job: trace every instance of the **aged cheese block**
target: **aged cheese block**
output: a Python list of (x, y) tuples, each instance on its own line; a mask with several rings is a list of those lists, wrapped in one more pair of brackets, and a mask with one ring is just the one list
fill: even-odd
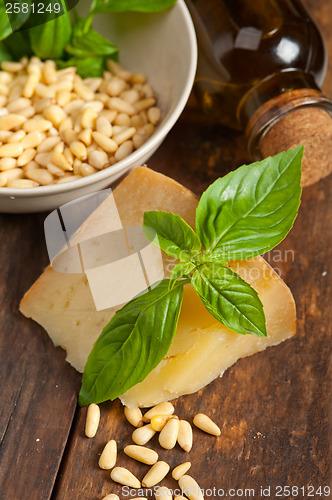
[[(231, 267), (256, 289), (263, 303), (267, 322), (268, 338), (236, 334), (217, 322), (206, 310), (189, 284), (185, 286), (183, 306), (173, 344), (165, 358), (142, 383), (138, 384), (121, 397), (122, 402), (128, 406), (151, 406), (159, 402), (172, 399), (184, 394), (195, 392), (221, 374), (238, 359), (279, 343), (295, 333), (295, 304), (289, 289), (262, 257), (231, 263)], [(119, 307), (115, 307), (97, 311), (86, 275), (57, 272), (50, 266), (26, 293), (20, 304), (20, 310), (26, 316), (33, 319), (44, 327), (55, 344), (63, 347), (67, 352), (67, 360), (81, 373), (94, 342)], [(150, 210), (171, 211), (182, 216), (193, 227), (197, 199), (192, 193), (171, 179), (143, 167), (134, 170), (114, 191), (114, 197), (123, 226), (133, 226), (142, 224), (144, 212)], [(85, 222), (77, 233), (86, 235), (95, 234), (97, 226), (107, 224), (107, 200), (105, 200)], [(169, 273), (173, 263), (164, 255), (165, 275)]]

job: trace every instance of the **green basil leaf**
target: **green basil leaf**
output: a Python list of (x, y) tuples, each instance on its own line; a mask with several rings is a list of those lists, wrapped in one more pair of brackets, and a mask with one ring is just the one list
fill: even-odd
[(1, 40), (0, 42), (0, 62), (5, 61), (11, 61), (13, 58), (11, 54), (4, 43)]
[(155, 287), (133, 299), (117, 312), (96, 342), (87, 360), (82, 380), (82, 385), (79, 397), (79, 404), (84, 405), (92, 403), (99, 403), (109, 399), (113, 400), (144, 379), (159, 363), (167, 353), (174, 337), (183, 298), (183, 284), (177, 284), (172, 290), (168, 290), (169, 280), (163, 280)]
[(77, 68), (77, 72), (82, 78), (95, 77), (101, 77), (106, 68), (105, 63), (104, 57), (100, 56), (98, 57), (82, 58), (78, 58), (73, 57), (65, 61), (61, 60), (57, 60), (55, 61), (57, 65), (58, 69), (61, 69), (73, 66)]
[(11, 55), (13, 60), (17, 61), (26, 55), (30, 57), (32, 53), (30, 46), (29, 38), (26, 31), (16, 31), (10, 35), (7, 39), (3, 41), (3, 43), (8, 51), (9, 51)]
[(94, 13), (115, 12), (131, 11), (146, 12), (154, 12), (169, 8), (175, 4), (177, 0), (94, 0), (91, 7), (90, 12)]
[(192, 278), (191, 282), (207, 310), (219, 321), (227, 327), (240, 334), (250, 334), (262, 337), (266, 337), (266, 327), (263, 306), (256, 291), (238, 275), (229, 268), (222, 266), (207, 264), (195, 272)]
[(172, 289), (177, 281), (179, 279), (191, 273), (195, 268), (195, 264), (189, 261), (181, 261), (174, 266), (172, 271), (170, 280), (169, 285), (169, 289)]
[(17, 6), (20, 12), (14, 12), (14, 2), (11, 2), (12, 7), (10, 10), (11, 14), (7, 14), (6, 10), (8, 10), (6, 4), (9, 3), (4, 0), (0, 0), (0, 40), (6, 39), (12, 33), (20, 29), (30, 16), (31, 10), (30, 11), (31, 0), (26, 0), (24, 3), (28, 5), (27, 12), (23, 12), (21, 3), (17, 2), (16, 8)]
[(185, 260), (197, 257), (201, 249), (201, 244), (197, 235), (189, 225), (179, 216), (172, 213), (157, 211), (150, 211), (144, 213), (143, 231), (147, 239), (163, 250), (169, 255), (181, 260)]
[(215, 254), (218, 258), (230, 260), (250, 258), (264, 253), (272, 249), (283, 240), (291, 228), (296, 217), (300, 202), (301, 190), (300, 184), (303, 147), (301, 146), (249, 165), (245, 165), (217, 180), (204, 192), (199, 202), (196, 214), (196, 226), (198, 235), (207, 254)]
[(86, 19), (76, 18), (70, 43), (66, 45), (65, 49), (67, 53), (74, 56), (84, 58), (89, 57), (93, 57), (96, 55), (109, 56), (118, 52), (118, 48), (108, 40), (98, 33), (90, 26), (86, 24)]
[(64, 14), (48, 21), (46, 23), (33, 27), (29, 29), (29, 35), (32, 51), (33, 49), (34, 54), (43, 59), (58, 59), (62, 57), (64, 53), (64, 48), (71, 38), (72, 28), (70, 16), (69, 12), (67, 10)]

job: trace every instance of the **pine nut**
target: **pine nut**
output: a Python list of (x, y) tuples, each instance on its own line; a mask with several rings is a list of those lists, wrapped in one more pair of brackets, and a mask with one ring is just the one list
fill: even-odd
[(10, 137), (8, 138), (7, 142), (9, 143), (14, 142), (18, 142), (22, 140), (26, 135), (25, 131), (21, 130), (17, 130), (19, 131), (12, 133)]
[(11, 113), (16, 113), (17, 111), (22, 109), (31, 105), (31, 100), (27, 98), (20, 98), (8, 104), (7, 108), (10, 114)]
[(96, 100), (88, 102), (82, 106), (82, 110), (89, 108), (93, 109), (96, 113), (100, 113), (103, 110), (104, 106), (103, 102), (102, 102), (99, 100)]
[(187, 475), (184, 475), (180, 477), (179, 481), (179, 485), (181, 489), (184, 493), (189, 499), (190, 500), (204, 500), (204, 497), (200, 488), (198, 484), (191, 476)]
[(60, 106), (56, 105), (52, 105), (50, 106), (44, 110), (44, 115), (47, 120), (51, 121), (54, 126), (58, 127), (62, 121), (66, 118), (66, 114)]
[(136, 108), (122, 99), (118, 97), (110, 97), (109, 101), (108, 102), (108, 107), (117, 111), (125, 113), (131, 116), (136, 114), (137, 112)]
[(6, 184), (10, 181), (22, 178), (24, 174), (23, 170), (20, 168), (14, 168), (9, 170), (1, 172), (0, 175), (0, 187), (6, 186)]
[(124, 100), (130, 104), (134, 104), (135, 102), (139, 101), (140, 96), (137, 90), (133, 89), (128, 89), (130, 90), (125, 90), (122, 92), (120, 97)]
[(108, 137), (111, 137), (112, 135), (113, 129), (112, 131), (112, 126), (110, 123), (105, 117), (101, 116), (97, 118), (96, 122), (96, 126), (97, 132), (98, 132)]
[(37, 187), (39, 184), (36, 182), (29, 179), (16, 179), (8, 181), (7, 186), (7, 187), (14, 188), (26, 188)]
[(93, 167), (90, 165), (86, 163), (83, 163), (80, 167), (79, 171), (82, 176), (85, 177), (97, 172), (97, 170)]
[(113, 139), (109, 138), (98, 132), (92, 132), (92, 136), (96, 143), (105, 151), (109, 153), (113, 153), (114, 152), (118, 149), (118, 145)]
[(144, 137), (149, 138), (153, 133), (155, 128), (154, 127), (151, 123), (149, 123), (145, 125), (136, 131), (136, 132)]
[(69, 145), (73, 142), (76, 141), (77, 141), (77, 135), (75, 131), (71, 129), (67, 128), (69, 129), (65, 129), (62, 133), (61, 131), (61, 136), (65, 143)]
[(134, 146), (132, 141), (126, 141), (121, 144), (116, 152), (115, 152), (114, 156), (117, 162), (125, 158), (130, 155), (133, 151), (134, 150)]
[(136, 109), (136, 112), (139, 112), (143, 110), (146, 110), (151, 107), (155, 105), (156, 101), (157, 100), (153, 97), (148, 97), (150, 98), (143, 99), (139, 101), (134, 104), (134, 108)]
[(75, 180), (77, 180), (83, 178), (79, 175), (73, 175), (69, 174), (62, 177), (56, 182), (57, 184), (64, 183)]
[(24, 69), (24, 64), (23, 64), (20, 62), (3, 61), (1, 64), (2, 71), (3, 70), (12, 73), (12, 72), (15, 73), (20, 71)]
[(119, 113), (115, 119), (114, 122), (115, 125), (129, 127), (131, 126), (131, 118), (125, 113)]
[(174, 497), (174, 500), (188, 500), (187, 498), (181, 495), (178, 495)]
[(122, 467), (116, 467), (112, 469), (110, 476), (112, 480), (123, 485), (125, 485), (134, 488), (140, 488), (141, 484), (139, 480), (127, 469)]
[(151, 425), (154, 431), (155, 430), (156, 432), (160, 432), (164, 427), (169, 420), (170, 420), (171, 416), (167, 415), (154, 415), (151, 419)]
[(44, 120), (43, 118), (39, 118), (35, 117), (31, 119), (29, 119), (23, 123), (23, 130), (24, 130), (29, 133), (30, 132), (36, 131), (43, 132), (49, 130), (52, 126), (52, 122), (48, 120)]
[(38, 147), (44, 139), (45, 135), (38, 131), (34, 131), (26, 135), (24, 138), (21, 142), (22, 147), (25, 149), (31, 148)]
[(13, 133), (9, 131), (1, 131), (0, 129), (0, 141), (2, 142), (6, 142), (11, 137)]
[(23, 168), (25, 175), (28, 170), (31, 170), (40, 168), (40, 165), (34, 161), (29, 162), (27, 165), (26, 164)]
[(17, 160), (14, 158), (9, 158), (5, 157), (0, 159), (0, 171), (4, 171), (9, 170), (16, 167), (17, 163)]
[(73, 168), (67, 159), (64, 154), (55, 152), (54, 151), (51, 155), (50, 160), (52, 163), (62, 169), (62, 170), (69, 171), (73, 170)]
[(142, 486), (148, 488), (154, 486), (164, 479), (164, 478), (168, 473), (170, 469), (170, 467), (167, 463), (163, 461), (159, 461), (152, 466), (148, 472), (144, 477), (142, 481)]
[(143, 421), (148, 422), (149, 422), (154, 415), (171, 415), (173, 414), (175, 410), (173, 404), (169, 402), (164, 402), (158, 404), (146, 412), (144, 416), (143, 417)]
[(69, 148), (67, 147), (65, 147), (63, 154), (63, 155), (69, 163), (71, 165), (73, 165), (74, 159), (74, 158)]
[(56, 152), (63, 153), (64, 151), (64, 142), (62, 141), (60, 142), (54, 146), (54, 147), (53, 151)]
[(56, 175), (58, 177), (62, 177), (65, 175), (65, 171), (60, 168), (52, 163), (53, 162), (49, 162), (47, 165), (47, 169), (52, 175)]
[(1, 106), (5, 105), (7, 101), (7, 97), (9, 93), (9, 88), (4, 84), (0, 82), (0, 93), (1, 101), (0, 99), (1, 105)]
[(105, 496), (105, 498), (104, 496), (102, 500), (119, 500), (121, 499), (117, 496), (119, 495), (113, 494), (109, 494)]
[(36, 154), (36, 150), (32, 148), (28, 149), (25, 149), (23, 153), (18, 157), (17, 162), (17, 166), (21, 167), (27, 164), (35, 158)]
[(93, 108), (87, 107), (83, 112), (81, 118), (81, 124), (83, 128), (94, 128), (97, 116), (97, 112), (92, 109)]
[(46, 61), (44, 65), (43, 66), (43, 76), (45, 81), (48, 85), (56, 82), (57, 80), (57, 73), (52, 63), (54, 61)]
[(15, 128), (19, 126), (24, 122), (26, 121), (26, 118), (20, 115), (16, 114), (6, 114), (8, 115), (0, 116), (0, 130), (2, 130), (7, 131)]
[(187, 462), (183, 463), (174, 468), (172, 472), (172, 477), (176, 480), (178, 481), (179, 480), (181, 476), (185, 475), (188, 470), (189, 470), (191, 466), (191, 462)]
[(13, 75), (10, 73), (3, 70), (0, 73), (0, 82), (7, 85), (13, 80)]
[(36, 111), (36, 113), (42, 113), (46, 107), (50, 106), (52, 104), (53, 100), (54, 99), (48, 98), (35, 98), (34, 101), (34, 107)]
[(219, 436), (221, 433), (220, 429), (207, 415), (200, 413), (194, 417), (193, 422), (195, 426), (207, 433), (212, 435)]
[(118, 113), (116, 110), (104, 109), (99, 115), (104, 117), (112, 124), (116, 118)]
[[(108, 94), (106, 94), (101, 92), (97, 94), (96, 95), (96, 100), (101, 101), (104, 107), (108, 102), (109, 98)], [(104, 112), (104, 109), (103, 110)]]
[(73, 88), (73, 82), (71, 77), (67, 77), (49, 86), (53, 90), (54, 94), (64, 90), (67, 91), (71, 91)]
[(73, 127), (73, 123), (72, 118), (68, 117), (69, 118), (64, 119), (61, 123), (59, 127), (59, 132), (61, 136), (63, 134), (65, 130), (72, 129)]
[(69, 91), (67, 90), (60, 90), (57, 94), (56, 100), (58, 105), (64, 107), (69, 103), (71, 99), (71, 95)]
[(154, 436), (156, 432), (152, 429), (151, 424), (149, 424), (138, 428), (133, 432), (132, 437), (133, 441), (137, 444), (140, 445), (144, 445)]
[(126, 87), (126, 82), (122, 79), (115, 77), (113, 77), (109, 82), (106, 87), (106, 89), (109, 95), (113, 97), (119, 96), (121, 93)]
[(161, 116), (161, 112), (159, 108), (157, 107), (152, 107), (147, 111), (148, 115), (148, 118), (151, 124), (156, 125), (160, 120)]
[(91, 78), (87, 78), (84, 80), (84, 84), (90, 88), (93, 92), (96, 92), (99, 88), (101, 84), (103, 81), (103, 79), (99, 77), (95, 77)]
[(115, 465), (117, 457), (117, 445), (115, 440), (110, 440), (105, 446), (99, 460), (98, 464), (100, 468), (107, 470), (112, 469)]
[(29, 106), (17, 111), (17, 115), (18, 114), (26, 118), (27, 119), (29, 119), (35, 116), (36, 112), (35, 108), (33, 106)]
[(143, 446), (133, 445), (129, 445), (124, 448), (124, 450), (125, 454), (134, 459), (148, 465), (152, 465), (156, 463), (158, 459), (158, 455), (155, 451), (150, 449)]
[(95, 151), (91, 151), (88, 155), (88, 159), (89, 165), (91, 165), (99, 170), (103, 169), (108, 162), (108, 158), (107, 154), (103, 151), (93, 150)]
[(73, 154), (74, 155), (81, 160), (85, 160), (87, 157), (87, 151), (85, 146), (82, 142), (78, 141), (74, 141), (70, 143), (70, 150)]
[(129, 139), (131, 139), (136, 132), (136, 130), (134, 127), (130, 127), (115, 135), (113, 135), (113, 139), (117, 144), (118, 146)]
[(80, 97), (84, 100), (87, 101), (92, 101), (94, 98), (94, 92), (87, 86), (80, 82), (74, 82), (74, 89), (79, 96)]
[(143, 136), (139, 134), (135, 134), (132, 139), (135, 149), (137, 149), (143, 145), (146, 141), (147, 139)]
[(116, 75), (124, 80), (129, 80), (132, 76), (130, 72), (122, 67), (120, 64), (113, 60), (109, 59), (106, 62), (107, 69), (113, 73), (115, 75)]
[(158, 500), (172, 500), (172, 492), (167, 487), (163, 486), (164, 487), (160, 487), (156, 488), (155, 493), (155, 499)]
[(73, 171), (74, 175), (82, 175), (81, 171), (82, 163), (78, 158), (75, 158), (74, 160), (73, 167)]
[(140, 427), (143, 425), (142, 414), (140, 408), (130, 408), (126, 407), (125, 406), (124, 411), (125, 416), (129, 423), (135, 427)]
[(49, 137), (45, 139), (42, 143), (38, 145), (37, 150), (38, 153), (43, 153), (51, 151), (55, 146), (61, 142), (61, 140), (59, 136), (55, 136), (53, 137)]
[(19, 157), (23, 152), (23, 147), (21, 143), (8, 143), (10, 144), (5, 144), (0, 146), (0, 157)]
[(41, 76), (36, 73), (31, 73), (28, 77), (22, 93), (24, 97), (29, 98), (34, 94), (37, 85)]
[(142, 86), (142, 90), (146, 98), (152, 98), (153, 96), (153, 91), (151, 87), (148, 83), (146, 83)]
[(130, 81), (134, 84), (144, 84), (146, 82), (146, 78), (144, 74), (140, 73), (136, 73), (132, 75)]
[(85, 428), (85, 435), (90, 438), (94, 437), (97, 431), (99, 425), (100, 417), (100, 410), (98, 405), (93, 403), (89, 405), (87, 412)]
[(165, 426), (160, 433), (159, 438), (159, 443), (163, 448), (167, 449), (171, 449), (175, 447), (177, 440), (179, 428), (179, 420), (174, 418), (171, 418), (166, 424)]
[(25, 171), (25, 175), (30, 179), (42, 185), (46, 185), (50, 184), (53, 180), (53, 177), (50, 172), (49, 173), (46, 169), (42, 169), (39, 168), (35, 169), (30, 169)]
[(83, 142), (86, 146), (90, 146), (92, 142), (92, 130), (91, 128), (87, 128), (83, 130), (78, 134), (78, 139)]
[(186, 452), (188, 452), (191, 450), (193, 442), (193, 435), (192, 428), (189, 422), (185, 420), (180, 420), (179, 423), (179, 430), (177, 438), (178, 443), (182, 449)]
[(75, 99), (71, 101), (64, 107), (65, 114), (71, 114), (75, 111), (81, 109), (84, 103), (84, 100), (80, 99)]

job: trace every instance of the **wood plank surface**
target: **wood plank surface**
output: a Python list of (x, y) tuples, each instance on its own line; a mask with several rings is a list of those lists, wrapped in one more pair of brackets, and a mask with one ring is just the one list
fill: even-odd
[[(298, 322), (296, 336), (280, 345), (238, 362), (221, 377), (194, 395), (182, 397), (175, 402), (177, 415), (189, 420), (199, 411), (207, 412), (221, 425), (222, 435), (217, 439), (194, 430), (194, 448), (189, 455), (177, 447), (172, 451), (162, 450), (155, 436), (150, 444), (171, 467), (188, 460), (192, 462), (191, 473), (203, 489), (216, 488), (207, 498), (223, 498), (234, 490), (233, 498), (278, 498), (278, 486), (296, 486), (306, 488), (280, 498), (328, 498), (312, 491), (308, 486), (332, 486), (331, 441), (332, 424), (331, 403), (331, 268), (332, 176), (319, 183), (304, 190), (301, 209), (293, 230), (283, 243), (266, 257), (291, 288), (297, 304)], [(106, 441), (113, 438), (119, 442), (119, 464), (128, 467), (141, 479), (149, 468), (124, 456), (122, 449), (132, 441), (130, 435), (133, 429), (125, 419), (119, 402), (101, 404), (101, 425), (96, 437), (90, 440), (84, 436), (85, 408), (77, 409), (76, 402), (81, 377), (65, 362), (64, 351), (55, 348), (42, 328), (21, 316), (18, 310), (18, 301), (48, 263), (43, 232), (43, 220), (47, 214), (19, 215), (0, 214), (0, 243), (2, 262), (0, 269), (0, 372), (2, 383), (0, 394), (0, 499), (52, 500), (98, 500), (108, 493), (117, 493), (122, 498), (131, 498), (109, 479), (109, 473), (98, 468), (98, 457)], [(249, 160), (243, 135), (212, 124), (200, 110), (192, 97), (183, 114), (161, 147), (149, 162), (149, 166), (178, 180), (199, 195), (215, 179)], [(324, 89), (332, 97), (332, 2), (328, 0), (306, 0), (304, 3), (324, 34), (329, 52), (329, 66)], [(176, 482), (169, 477), (163, 484), (176, 489)], [(271, 489), (268, 495), (261, 492), (261, 487)]]

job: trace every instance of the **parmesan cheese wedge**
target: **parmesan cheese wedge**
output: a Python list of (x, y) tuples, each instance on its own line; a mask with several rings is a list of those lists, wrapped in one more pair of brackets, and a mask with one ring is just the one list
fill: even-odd
[[(294, 300), (288, 287), (262, 257), (230, 263), (230, 267), (255, 288), (264, 306), (268, 336), (264, 338), (234, 333), (216, 321), (203, 305), (190, 284), (185, 286), (183, 304), (175, 337), (167, 355), (145, 380), (132, 388), (120, 398), (127, 407), (147, 407), (199, 390), (220, 375), (240, 358), (251, 355), (272, 345), (276, 345), (294, 334), (296, 317)], [(31, 318), (44, 327), (56, 346), (61, 345), (67, 352), (67, 360), (81, 373), (84, 369), (85, 363), (95, 341), (120, 306), (97, 311), (86, 275), (57, 272), (50, 266), (32, 286), (21, 301), (20, 310), (26, 317)], [(119, 215), (123, 226), (142, 225), (144, 211), (151, 210), (171, 211), (181, 216), (193, 227), (198, 200), (191, 192), (171, 179), (144, 167), (139, 167), (129, 174), (113, 192)], [(97, 227), (107, 224), (107, 198), (84, 223), (78, 231), (82, 235), (95, 234)], [(173, 263), (164, 255), (165, 276), (169, 276)]]

